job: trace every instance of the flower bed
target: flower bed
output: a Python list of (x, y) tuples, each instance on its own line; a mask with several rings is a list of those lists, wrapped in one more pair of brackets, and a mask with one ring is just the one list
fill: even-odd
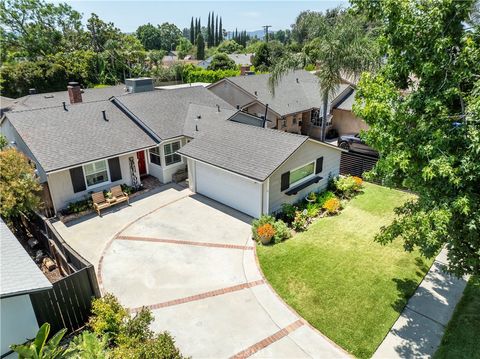
[(263, 244), (278, 243), (291, 237), (293, 233), (298, 232), (305, 231), (311, 223), (320, 218), (326, 216), (336, 215), (345, 207), (346, 203), (362, 190), (363, 186), (363, 179), (353, 176), (340, 176), (329, 183), (329, 190), (318, 192), (311, 192), (301, 201), (295, 204), (283, 203), (282, 210), (274, 217), (265, 215), (252, 222), (252, 233), (255, 240)]

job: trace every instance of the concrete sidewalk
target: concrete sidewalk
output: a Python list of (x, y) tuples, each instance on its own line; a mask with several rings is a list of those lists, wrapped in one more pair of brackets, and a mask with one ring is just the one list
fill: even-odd
[(445, 248), (437, 257), (429, 271), (414, 294), (408, 302), (401, 315), (395, 323), (373, 356), (373, 358), (427, 358), (432, 357), (439, 345), (443, 335), (445, 327), (448, 323), (456, 306), (460, 299), (467, 282), (467, 278), (459, 278), (446, 274), (441, 268), (448, 263)]

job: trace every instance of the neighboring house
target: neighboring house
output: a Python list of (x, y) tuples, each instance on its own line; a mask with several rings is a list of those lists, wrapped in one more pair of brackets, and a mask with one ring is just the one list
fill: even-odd
[(8, 347), (12, 344), (20, 344), (34, 338), (39, 328), (32, 304), (29, 294), (50, 289), (52, 285), (33, 261), (3, 221), (0, 218), (0, 246), (1, 250), (0, 273), (0, 311), (1, 315), (0, 332), (0, 354), (2, 358), (12, 351)]
[[(223, 79), (207, 87), (211, 91), (227, 102), (241, 110), (259, 117), (266, 117), (268, 127), (288, 132), (307, 135), (313, 138), (320, 138), (321, 134), (322, 114), (322, 95), (317, 76), (304, 70), (295, 70), (286, 75), (281, 79), (273, 94), (268, 83), (271, 74), (232, 77)], [(343, 102), (345, 98), (350, 96), (354, 85), (342, 83), (330, 102), (328, 111), (327, 130), (335, 127), (332, 123), (332, 104)], [(344, 118), (343, 121), (349, 121), (349, 118)], [(343, 119), (338, 119), (337, 123)]]
[(349, 87), (347, 92), (342, 96), (338, 96), (332, 103), (331, 109), (332, 117), (332, 128), (336, 129), (339, 135), (350, 134), (354, 134), (358, 133), (362, 130), (368, 130), (368, 126), (364, 120), (356, 116), (355, 115), (352, 110), (352, 106), (355, 100), (356, 91), (351, 87)]
[(15, 104), (15, 100), (14, 99), (2, 96), (0, 96), (0, 116), (4, 115), (2, 114), (6, 112), (7, 112), (12, 109)]
[[(253, 53), (249, 53), (247, 54), (227, 54), (228, 57), (235, 62), (235, 65), (240, 66), (251, 66), (252, 64), (252, 60), (254, 55)], [(213, 58), (213, 56), (201, 61), (196, 65), (198, 66), (207, 69), (211, 62)]]
[[(238, 110), (202, 86), (124, 94), (95, 102), (83, 102), (78, 86), (69, 86), (72, 102), (49, 108), (7, 112), (1, 124), (2, 133), (36, 164), (40, 181), (44, 184), (55, 212), (64, 208), (71, 202), (88, 197), (90, 193), (106, 189), (117, 184), (139, 185), (144, 175), (156, 176), (162, 183), (171, 182), (175, 173), (188, 167), (191, 189), (254, 216), (279, 210), (282, 201), (295, 202), (310, 191), (326, 186), (328, 177), (339, 175), (340, 149), (311, 140), (307, 137), (266, 129), (263, 119)], [(282, 176), (283, 185), (277, 189)], [(288, 180), (286, 172), (292, 173)]]

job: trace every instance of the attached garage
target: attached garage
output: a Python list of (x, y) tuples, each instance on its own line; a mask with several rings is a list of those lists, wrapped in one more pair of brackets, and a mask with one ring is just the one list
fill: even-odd
[(191, 163), (195, 166), (195, 182), (196, 192), (233, 208), (254, 217), (258, 217), (261, 215), (262, 199), (262, 184), (253, 180), (247, 178), (197, 161)]

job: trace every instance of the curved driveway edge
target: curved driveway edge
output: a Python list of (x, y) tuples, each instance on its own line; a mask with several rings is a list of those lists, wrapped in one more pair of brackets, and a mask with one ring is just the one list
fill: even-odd
[(168, 330), (174, 336), (178, 346), (185, 355), (202, 358), (254, 357), (271, 358), (287, 357), (292, 358), (341, 358), (350, 356), (313, 328), (294, 311), (283, 302), (266, 281), (259, 267), (255, 246), (250, 234), (250, 224), (251, 218), (232, 209), (199, 195), (185, 195), (170, 201), (158, 201), (163, 204), (123, 226), (106, 244), (97, 271), (102, 291), (112, 293), (133, 312), (145, 305), (151, 309), (155, 319), (151, 329), (158, 331)]

